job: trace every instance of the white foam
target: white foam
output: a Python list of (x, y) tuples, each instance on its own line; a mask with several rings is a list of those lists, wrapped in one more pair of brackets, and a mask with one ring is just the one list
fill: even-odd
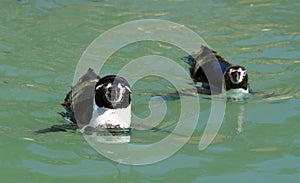
[(249, 97), (249, 89), (246, 90), (242, 88), (237, 88), (239, 89), (232, 89), (227, 91), (226, 93), (226, 97), (229, 99), (237, 101), (242, 101), (247, 98)]

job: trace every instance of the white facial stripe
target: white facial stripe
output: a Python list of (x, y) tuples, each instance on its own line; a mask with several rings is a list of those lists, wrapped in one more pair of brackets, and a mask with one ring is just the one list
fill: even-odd
[(96, 90), (97, 90), (102, 87), (103, 87), (104, 84), (100, 84), (102, 85), (98, 85), (96, 88)]
[(116, 102), (120, 102), (122, 98), (124, 93), (125, 93), (125, 89), (126, 88), (122, 87), (123, 86), (119, 83), (117, 87), (120, 89), (120, 93), (118, 98)]
[(130, 92), (131, 92), (131, 89), (127, 86), (125, 86), (126, 89)]
[(241, 72), (244, 78), (246, 76), (247, 72), (246, 70), (241, 70)]
[[(96, 91), (97, 90), (102, 87), (104, 86), (104, 84), (100, 84), (100, 85), (96, 87)], [(110, 82), (106, 87), (106, 88), (110, 88), (112, 85)]]

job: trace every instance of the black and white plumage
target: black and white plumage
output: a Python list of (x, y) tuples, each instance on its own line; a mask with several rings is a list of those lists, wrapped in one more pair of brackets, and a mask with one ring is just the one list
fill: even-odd
[(129, 128), (131, 121), (131, 91), (130, 87), (128, 83), (124, 78), (113, 75), (109, 75), (102, 78), (98, 81), (95, 87), (95, 98), (93, 104), (93, 113), (91, 118), (90, 123), (94, 128)]
[(219, 55), (216, 51), (212, 50), (205, 46), (202, 46), (200, 52), (196, 53), (197, 54), (190, 55), (184, 58), (186, 62), (190, 65), (190, 73), (191, 77), (195, 83), (200, 82), (202, 83), (202, 87), (206, 94), (217, 94), (221, 93), (223, 85), (222, 84), (223, 77), (225, 82), (224, 88), (227, 92), (234, 95), (238, 93), (249, 93), (249, 89), (248, 76), (246, 68), (242, 66), (232, 64)]
[(72, 122), (71, 124), (55, 125), (47, 129), (36, 131), (42, 133), (56, 131), (65, 131), (69, 129), (74, 130), (78, 128), (81, 129), (86, 126), (99, 129), (124, 129), (130, 127), (131, 119), (131, 90), (129, 84), (124, 78), (114, 75), (109, 75), (101, 78), (91, 69), (89, 69), (86, 74), (81, 77), (77, 83), (66, 96), (63, 105), (66, 111), (59, 113), (65, 118)]

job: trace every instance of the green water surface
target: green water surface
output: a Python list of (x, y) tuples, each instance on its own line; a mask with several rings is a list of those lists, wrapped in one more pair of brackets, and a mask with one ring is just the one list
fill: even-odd
[[(0, 172), (1, 182), (136, 182), (298, 182), (300, 178), (300, 107), (299, 103), (300, 89), (299, 79), (300, 61), (300, 23), (299, 18), (300, 4), (297, 0), (285, 1), (231, 1), (208, 0), (202, 1), (160, 1), (56, 0), (1, 0), (0, 5), (0, 127)], [(198, 125), (189, 141), (174, 155), (158, 163), (140, 166), (126, 165), (107, 159), (92, 148), (79, 133), (65, 132), (42, 134), (34, 134), (35, 130), (42, 129), (52, 125), (67, 123), (56, 113), (63, 110), (60, 104), (71, 87), (76, 66), (81, 55), (93, 40), (110, 28), (129, 21), (149, 18), (173, 21), (189, 28), (201, 36), (212, 47), (233, 63), (243, 65), (248, 69), (251, 87), (255, 92), (248, 101), (243, 103), (227, 102), (225, 117), (220, 130), (211, 145), (203, 151), (198, 151), (198, 144), (210, 112), (211, 100), (200, 95), (200, 108)], [(185, 54), (179, 48), (158, 42), (144, 41), (124, 47), (110, 58), (99, 75), (113, 74), (132, 59), (151, 54), (162, 55), (178, 62), (186, 71), (189, 67), (179, 59)], [(135, 115), (142, 118), (150, 114), (148, 103), (153, 93), (173, 93), (175, 88), (162, 78), (146, 77), (132, 86), (133, 94), (133, 103), (132, 110)], [(167, 137), (176, 125), (180, 110), (180, 101), (172, 98), (166, 98), (167, 108), (166, 116), (156, 130), (133, 130), (132, 143), (141, 144), (150, 144)]]

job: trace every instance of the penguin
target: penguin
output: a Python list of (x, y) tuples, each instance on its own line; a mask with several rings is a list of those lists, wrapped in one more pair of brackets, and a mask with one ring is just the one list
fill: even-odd
[[(246, 68), (242, 66), (232, 64), (222, 57), (216, 51), (212, 50), (206, 46), (202, 46), (199, 52), (195, 54), (184, 57), (184, 61), (190, 65), (189, 72), (190, 70), (190, 76), (196, 85), (198, 81), (202, 83), (200, 90), (197, 90), (201, 93), (208, 94), (220, 94), (224, 86), (226, 93), (231, 95), (246, 94), (250, 93), (250, 90), (248, 80), (248, 74)], [(222, 79), (224, 79), (224, 84), (223, 86)]]
[(67, 93), (63, 103), (61, 105), (64, 107), (65, 111), (59, 113), (62, 117), (71, 122), (67, 124), (54, 125), (46, 129), (35, 131), (38, 133), (54, 132), (59, 131), (75, 130), (84, 128), (89, 130), (96, 129), (110, 129), (122, 131), (122, 129), (126, 129), (126, 134), (130, 128), (131, 118), (131, 89), (129, 84), (124, 77), (113, 75), (108, 75), (100, 78), (90, 67), (87, 72), (80, 78), (74, 87)]

